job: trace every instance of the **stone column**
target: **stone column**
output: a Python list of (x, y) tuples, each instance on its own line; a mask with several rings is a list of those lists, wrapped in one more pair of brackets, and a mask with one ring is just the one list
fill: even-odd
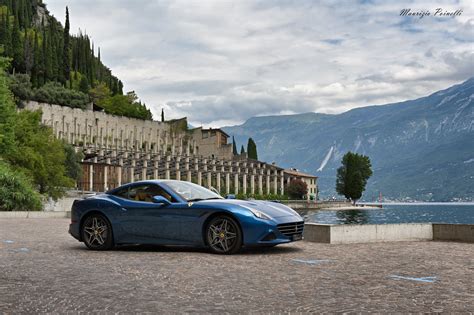
[(251, 165), (252, 170), (251, 168), (250, 184), (251, 194), (255, 194), (255, 169), (253, 167), (253, 162)]
[(174, 155), (175, 155), (175, 135), (173, 135), (172, 138), (172, 143), (171, 154)]
[(90, 164), (89, 167), (89, 191), (94, 191), (93, 184), (94, 175), (94, 171), (93, 166), (95, 164)]
[(280, 185), (280, 194), (283, 195), (284, 195), (284, 173), (283, 169), (280, 173), (281, 178)]
[(235, 173), (234, 178), (234, 193), (236, 196), (239, 192), (239, 174), (240, 170), (239, 169), (237, 173)]
[(263, 174), (262, 176), (263, 170), (261, 169), (259, 169), (258, 180), (258, 191), (261, 196), (263, 193)]
[(270, 169), (267, 169), (266, 176), (266, 194), (269, 195), (270, 193), (270, 173), (271, 175)]
[(192, 174), (190, 168), (189, 161), (190, 163), (189, 153), (188, 156), (186, 158), (185, 163), (185, 167), (187, 174), (186, 181), (191, 182), (192, 180)]
[(166, 158), (165, 169), (165, 177), (166, 179), (170, 179), (170, 162), (171, 158), (168, 154)]
[(106, 191), (108, 190), (108, 178), (109, 166), (111, 163), (111, 162), (110, 158), (106, 158), (106, 164), (104, 168), (104, 184), (103, 188), (105, 192)]
[(118, 187), (122, 185), (122, 176), (123, 162), (123, 158), (119, 158), (119, 163), (118, 161), (119, 166), (117, 172), (117, 183)]
[(220, 194), (221, 188), (221, 174), (222, 173), (218, 172), (216, 174), (216, 186), (217, 186), (216, 188), (219, 192)]
[(209, 172), (207, 174), (207, 187), (210, 189), (212, 186), (212, 174), (213, 173)]
[(203, 172), (199, 171), (197, 173), (197, 184), (201, 186), (202, 186), (202, 173)]
[(247, 173), (246, 175), (247, 170), (246, 170), (242, 177), (242, 188), (243, 194), (247, 194)]
[(226, 194), (229, 194), (230, 192), (230, 172), (226, 172), (226, 184), (225, 182), (226, 186)]
[[(199, 165), (199, 160), (200, 159), (196, 158), (194, 160), (194, 169), (196, 173), (196, 174), (200, 172)], [(198, 184), (201, 185), (201, 183)]]
[(154, 179), (159, 179), (159, 166), (160, 156), (158, 155), (157, 154), (154, 158), (154, 171), (153, 169), (154, 175)]
[(130, 174), (130, 181), (132, 184), (135, 180), (134, 178), (134, 174), (136, 163), (136, 162), (135, 158), (132, 158), (131, 165), (130, 170), (129, 168)]
[(278, 193), (278, 172), (276, 168), (274, 171), (273, 179), (274, 189), (274, 194), (277, 195)]
[(146, 180), (147, 178), (147, 173), (148, 161), (145, 157), (143, 160), (142, 175), (142, 180)]
[(176, 171), (176, 180), (181, 180), (181, 176), (180, 163), (180, 158), (178, 157), (177, 156), (175, 165)]

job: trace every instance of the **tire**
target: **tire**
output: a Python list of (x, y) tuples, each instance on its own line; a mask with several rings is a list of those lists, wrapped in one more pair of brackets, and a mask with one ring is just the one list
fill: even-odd
[(218, 254), (235, 254), (241, 249), (242, 245), (242, 232), (237, 222), (232, 218), (228, 216), (224, 215), (220, 215), (213, 218), (206, 227), (206, 231), (205, 235), (206, 239), (206, 243), (211, 251), (212, 252)]
[(112, 228), (110, 223), (106, 217), (100, 214), (92, 214), (86, 218), (82, 226), (81, 231), (82, 240), (89, 249), (94, 250), (108, 250), (114, 247)]

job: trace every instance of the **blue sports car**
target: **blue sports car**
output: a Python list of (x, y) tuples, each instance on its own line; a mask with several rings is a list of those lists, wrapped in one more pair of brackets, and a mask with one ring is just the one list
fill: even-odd
[(185, 245), (208, 247), (212, 252), (220, 254), (232, 254), (238, 252), (242, 246), (273, 246), (302, 239), (304, 223), (299, 214), (290, 208), (277, 202), (227, 199), (205, 188), (189, 182), (173, 180), (150, 180), (127, 184), (113, 190), (81, 200), (76, 200), (72, 206), (71, 221), (69, 232), (73, 237), (84, 243), (91, 250), (106, 250), (121, 244), (140, 244)]

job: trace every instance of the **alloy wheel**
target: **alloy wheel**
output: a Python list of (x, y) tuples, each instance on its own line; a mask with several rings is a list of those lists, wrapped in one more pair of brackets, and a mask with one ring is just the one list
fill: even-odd
[(101, 249), (108, 249), (112, 246), (111, 229), (107, 219), (100, 215), (92, 215), (85, 220), (83, 227), (83, 240), (88, 248), (100, 250)]
[(213, 252), (225, 254), (229, 254), (234, 253), (240, 249), (241, 245), (241, 235), (240, 230), (238, 226), (233, 219), (223, 216), (215, 218), (211, 221), (208, 227), (207, 234), (207, 241), (209, 246)]

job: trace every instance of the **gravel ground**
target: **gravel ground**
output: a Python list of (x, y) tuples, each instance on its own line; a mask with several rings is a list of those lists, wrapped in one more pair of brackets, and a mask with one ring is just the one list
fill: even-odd
[(142, 246), (129, 246), (106, 252), (91, 252), (67, 234), (68, 219), (2, 219), (0, 223), (0, 313), (12, 314), (23, 313), (65, 313), (88, 312), (111, 313), (157, 313), (198, 313), (345, 312), (474, 312), (474, 245), (466, 243), (440, 242), (410, 242), (344, 245), (334, 245), (299, 242), (268, 249), (252, 249), (233, 256), (222, 256), (210, 254), (204, 250), (180, 247)]

